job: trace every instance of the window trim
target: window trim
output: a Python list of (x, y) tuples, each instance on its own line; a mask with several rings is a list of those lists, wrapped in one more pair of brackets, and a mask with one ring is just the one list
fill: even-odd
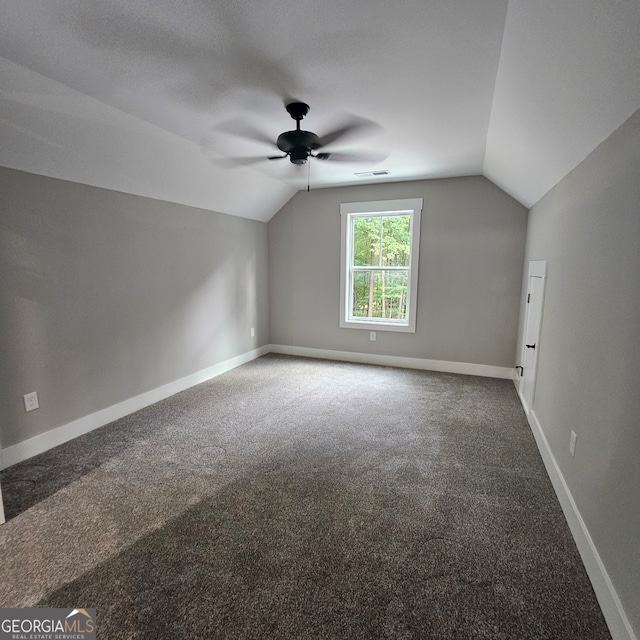
[[(411, 198), (378, 201), (342, 203), (340, 207), (341, 221), (340, 295), (340, 328), (357, 328), (371, 330), (416, 333), (416, 319), (421, 216), (423, 205), (423, 198)], [(411, 216), (410, 230), (411, 244), (411, 255), (409, 269), (409, 286), (407, 292), (407, 322), (390, 321), (390, 319), (375, 318), (354, 320), (348, 318), (351, 296), (351, 257), (352, 243), (351, 238), (352, 220), (356, 217), (383, 215), (396, 215), (408, 212)]]

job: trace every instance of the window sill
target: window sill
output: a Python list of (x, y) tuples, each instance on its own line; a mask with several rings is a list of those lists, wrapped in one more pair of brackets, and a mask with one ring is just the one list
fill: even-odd
[(340, 323), (340, 328), (345, 328), (360, 329), (380, 331), (411, 333), (415, 333), (415, 327), (408, 324), (401, 324), (391, 323), (380, 320), (370, 319), (372, 320), (342, 320)]

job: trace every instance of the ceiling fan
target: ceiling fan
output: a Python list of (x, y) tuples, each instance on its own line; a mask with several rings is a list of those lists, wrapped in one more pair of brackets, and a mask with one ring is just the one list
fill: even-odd
[(300, 123), (307, 114), (310, 108), (308, 104), (301, 102), (291, 102), (285, 105), (286, 110), (296, 122), (296, 129), (284, 132), (279, 135), (275, 143), (267, 136), (244, 123), (234, 120), (221, 124), (218, 128), (224, 132), (237, 136), (267, 143), (272, 146), (276, 146), (283, 154), (280, 155), (234, 158), (233, 162), (239, 164), (250, 164), (266, 160), (278, 160), (288, 158), (291, 163), (297, 165), (305, 165), (310, 158), (343, 162), (378, 162), (385, 158), (388, 154), (365, 151), (358, 153), (349, 153), (325, 151), (320, 150), (346, 136), (365, 129), (378, 128), (374, 123), (364, 119), (352, 117), (341, 126), (321, 136), (309, 131), (301, 129)]

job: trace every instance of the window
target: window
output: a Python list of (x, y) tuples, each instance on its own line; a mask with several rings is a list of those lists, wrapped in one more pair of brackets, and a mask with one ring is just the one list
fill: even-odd
[(416, 199), (341, 204), (342, 229), (340, 326), (344, 328), (362, 328), (393, 331), (415, 332), (420, 227), (420, 219), (423, 201)]

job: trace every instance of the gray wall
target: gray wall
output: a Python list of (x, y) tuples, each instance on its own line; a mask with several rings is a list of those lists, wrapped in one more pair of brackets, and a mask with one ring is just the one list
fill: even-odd
[[(356, 186), (299, 192), (269, 221), (270, 303), (271, 340), (273, 344), (432, 359), (509, 367), (514, 364), (527, 217), (527, 210), (483, 177), (459, 178)], [(368, 330), (339, 328), (340, 202), (424, 197), (424, 205), (421, 229), (421, 245), (416, 334), (377, 331), (377, 342), (370, 342)]]
[[(267, 225), (262, 223), (11, 170), (0, 168), (0, 388), (0, 444), (5, 447), (268, 343)], [(41, 409), (26, 414), (22, 404), (22, 395), (32, 391), (39, 393)], [(255, 338), (250, 338), (250, 327), (257, 329)]]
[[(640, 638), (640, 440), (640, 110), (530, 210), (526, 260), (547, 260), (546, 296), (540, 344), (538, 376), (533, 408), (558, 464), (636, 632)], [(570, 430), (577, 432), (575, 459), (569, 456)]]

